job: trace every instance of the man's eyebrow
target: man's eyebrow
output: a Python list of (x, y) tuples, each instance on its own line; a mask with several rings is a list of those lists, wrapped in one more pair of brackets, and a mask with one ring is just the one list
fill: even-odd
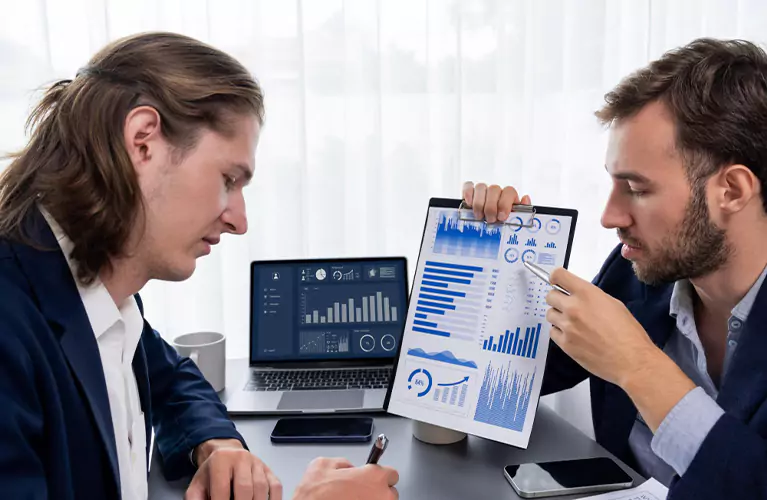
[[(640, 174), (633, 172), (619, 172), (621, 173), (610, 174), (614, 179), (642, 183), (650, 184), (652, 182), (648, 178)], [(606, 171), (608, 166), (605, 166)]]

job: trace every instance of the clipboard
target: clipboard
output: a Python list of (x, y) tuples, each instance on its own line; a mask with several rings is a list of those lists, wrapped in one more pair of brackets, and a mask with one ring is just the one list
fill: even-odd
[[(547, 215), (569, 217), (572, 221), (567, 241), (567, 249), (562, 267), (568, 268), (578, 216), (578, 211), (574, 209), (537, 205), (516, 204), (512, 206), (512, 211), (505, 222), (488, 223), (489, 226), (504, 225), (521, 228), (530, 228), (534, 223), (536, 215)], [(432, 208), (445, 208), (458, 210), (461, 221), (476, 222), (481, 222), (474, 217), (472, 210), (463, 199), (440, 198), (431, 198), (428, 205), (427, 211)], [(426, 233), (428, 221), (425, 221), (422, 239)], [(419, 262), (421, 256), (419, 251)]]
[[(473, 422), (469, 422), (465, 425), (455, 425), (456, 419), (442, 421), (434, 415), (439, 415), (439, 409), (433, 409), (414, 411), (409, 414), (402, 409), (408, 404), (403, 402), (403, 382), (409, 389), (416, 383), (410, 384), (410, 380), (417, 371), (412, 369), (414, 349), (420, 341), (413, 340), (419, 336), (425, 338), (422, 333), (414, 333), (414, 317), (418, 312), (419, 305), (424, 293), (424, 281), (434, 279), (426, 277), (428, 272), (425, 266), (436, 266), (435, 260), (449, 261), (453, 263), (448, 265), (458, 268), (470, 269), (479, 266), (490, 268), (508, 266), (504, 272), (508, 274), (516, 273), (516, 266), (522, 263), (517, 260), (504, 259), (506, 255), (504, 249), (508, 250), (514, 245), (520, 260), (525, 260), (524, 253), (527, 244), (536, 245), (537, 254), (540, 258), (546, 248), (557, 248), (558, 265), (568, 268), (578, 215), (577, 210), (565, 208), (535, 205), (515, 205), (509, 217), (504, 222), (489, 223), (477, 220), (474, 216), (472, 211), (462, 199), (432, 198), (429, 202), (422, 237), (415, 277), (412, 281), (406, 324), (400, 341), (397, 347), (397, 353), (394, 359), (393, 376), (388, 387), (384, 402), (384, 410), (391, 413), (447, 428), (476, 435), (515, 446), (526, 448), (532, 424), (532, 417), (529, 425), (525, 430), (526, 435), (525, 439), (505, 439), (502, 434), (509, 428), (505, 429), (500, 433), (486, 432), (474, 432), (471, 427), (479, 421), (483, 426), (488, 420), (479, 420), (474, 415)], [(456, 210), (461, 223), (467, 223), (476, 227), (470, 223), (483, 222), (481, 228), (486, 229), (488, 233), (501, 231), (500, 242), (496, 240), (499, 249), (493, 261), (487, 256), (472, 256), (462, 257), (454, 252), (449, 259), (444, 255), (437, 256), (437, 241), (443, 225), (447, 228), (448, 222), (432, 218), (433, 209), (448, 209), (438, 211), (441, 217), (451, 216), (451, 223), (456, 223), (455, 218)], [(478, 374), (475, 380), (482, 379), (482, 366), (489, 368), (491, 362), (485, 363), (483, 356), (491, 353), (485, 352), (477, 357), (471, 354), (463, 355), (457, 354), (469, 352), (466, 350), (462, 351), (452, 348), (447, 348), (437, 354), (441, 355), (447, 352), (453, 356), (448, 361), (443, 357), (440, 361), (452, 363), (452, 368), (456, 368), (456, 364), (464, 363), (465, 367), (474, 360), (473, 369)], [(525, 406), (528, 415), (532, 414), (533, 418), (539, 402), (540, 392), (540, 384), (543, 377), (542, 367), (538, 378), (535, 382), (537, 389), (535, 400), (529, 399), (529, 409)], [(451, 391), (449, 398), (444, 397), (446, 387), (442, 387), (441, 400), (446, 404), (456, 404), (455, 391)], [(531, 241), (537, 234), (541, 240), (556, 239), (556, 245), (549, 247), (541, 246), (542, 242)], [(483, 348), (481, 336), (477, 333), (477, 341), (472, 349), (476, 351), (482, 350), (487, 351), (487, 338)], [(479, 395), (473, 401), (469, 395), (465, 402), (468, 408), (474, 403), (478, 406), (468, 411), (479, 411)], [(504, 344), (502, 353), (497, 336), (495, 344), (498, 345), (498, 354), (506, 355), (511, 351), (510, 344)], [(535, 363), (545, 362), (548, 346), (547, 341), (545, 347), (541, 346), (541, 353)], [(426, 356), (436, 353), (420, 351), (421, 361), (432, 362), (435, 358)], [(428, 388), (421, 386), (429, 394), (424, 399), (432, 399), (432, 387), (430, 374)], [(438, 383), (435, 376), (433, 387), (453, 385), (449, 383)], [(436, 337), (427, 335), (432, 343), (444, 341)], [(444, 290), (451, 290), (450, 278), (443, 278), (448, 282)], [(488, 265), (481, 264), (482, 258), (487, 258)], [(566, 240), (566, 249), (562, 252), (561, 246)], [(532, 348), (526, 348), (526, 353), (529, 357)], [(546, 321), (538, 317), (535, 321), (541, 323)], [(458, 342), (458, 340), (449, 339), (444, 342)], [(436, 393), (432, 401), (439, 402)], [(545, 338), (548, 339), (548, 329), (545, 329)], [(498, 313), (493, 313), (496, 321), (499, 317)], [(422, 319), (419, 321), (439, 321), (430, 319)], [(475, 386), (469, 389), (469, 393), (476, 388), (476, 381)], [(393, 401), (397, 409), (392, 411)], [(567, 232), (558, 230), (568, 227)], [(456, 382), (451, 379), (442, 382)], [(460, 400), (464, 399), (464, 395), (459, 395)], [(492, 336), (489, 340), (492, 346), (493, 342)], [(542, 221), (548, 221), (545, 227)], [(474, 286), (469, 284), (456, 286)], [(460, 377), (455, 377), (456, 381), (460, 381)], [(536, 336), (536, 347), (538, 347), (538, 341)], [(447, 274), (454, 271), (443, 271)], [(508, 341), (508, 331), (505, 339)], [(402, 354), (406, 348), (406, 355)], [(466, 266), (459, 265), (465, 262)], [(439, 351), (441, 347), (433, 350)], [(535, 256), (536, 252), (531, 253)]]
[[(505, 224), (517, 227), (522, 227), (529, 228), (533, 226), (537, 210), (534, 205), (517, 204), (512, 206), (512, 211), (506, 221), (499, 221), (492, 224)], [(468, 206), (464, 200), (460, 200), (458, 208), (460, 219), (466, 221), (478, 221), (473, 214), (473, 210)], [(530, 214), (527, 223), (520, 218), (511, 216), (516, 213), (521, 214)]]

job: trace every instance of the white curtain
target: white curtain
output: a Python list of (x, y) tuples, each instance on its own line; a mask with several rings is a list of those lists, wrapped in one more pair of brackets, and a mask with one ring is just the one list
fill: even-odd
[[(0, 153), (18, 149), (25, 143), (23, 124), (38, 87), (57, 78), (71, 78), (96, 50), (114, 38), (142, 31), (167, 29), (197, 37), (237, 56), (258, 77), (265, 91), (267, 114), (257, 158), (256, 178), (247, 193), (250, 230), (245, 237), (226, 237), (212, 255), (200, 261), (194, 277), (183, 283), (150, 283), (143, 292), (148, 318), (168, 339), (187, 331), (210, 329), (226, 332), (228, 357), (247, 357), (249, 321), (249, 262), (258, 259), (312, 257), (406, 255), (414, 269), (429, 196), (457, 197), (464, 179), (514, 185), (532, 196), (535, 203), (577, 208), (580, 212), (570, 269), (590, 279), (617, 240), (613, 232), (600, 228), (599, 217), (611, 184), (602, 166), (606, 135), (592, 117), (603, 96), (623, 76), (666, 51), (700, 36), (747, 38), (759, 42), (767, 40), (767, 3), (763, 0), (113, 0), (0, 0)], [(579, 427), (591, 432), (584, 387), (575, 393), (547, 401)]]

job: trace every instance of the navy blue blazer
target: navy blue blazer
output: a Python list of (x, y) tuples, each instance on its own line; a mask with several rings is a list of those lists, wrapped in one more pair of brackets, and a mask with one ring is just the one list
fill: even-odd
[[(716, 401), (726, 412), (711, 430), (685, 474), (672, 482), (669, 499), (767, 499), (767, 377), (767, 286), (762, 286), (748, 318), (741, 339)], [(627, 441), (638, 411), (628, 396), (620, 387), (589, 374), (552, 342), (549, 351), (542, 391), (547, 394), (572, 387), (586, 379), (590, 379), (592, 414), (596, 439), (600, 444), (629, 465), (635, 463)], [(673, 285), (647, 286), (636, 278), (630, 262), (622, 258), (618, 246), (608, 258), (594, 281), (595, 285), (625, 304), (658, 347), (662, 348), (674, 331), (676, 321), (668, 314)]]
[[(36, 211), (26, 221), (29, 232), (41, 244), (39, 249), (0, 238), (0, 497), (16, 499), (120, 499), (118, 462), (108, 396), (97, 342), (66, 260), (40, 212)], [(217, 395), (188, 358), (181, 358), (146, 321), (132, 364), (136, 379), (149, 442), (152, 427), (168, 480), (193, 474), (189, 453), (197, 444), (212, 438), (242, 438), (235, 429)]]

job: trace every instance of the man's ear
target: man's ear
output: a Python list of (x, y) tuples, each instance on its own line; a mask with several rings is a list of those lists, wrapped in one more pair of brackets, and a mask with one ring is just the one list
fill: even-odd
[(725, 167), (715, 176), (714, 183), (714, 194), (717, 205), (722, 212), (730, 215), (738, 212), (742, 210), (756, 198), (761, 206), (761, 185), (759, 180), (753, 172), (746, 166), (740, 164), (736, 164)]
[(126, 117), (124, 128), (124, 143), (129, 156), (135, 167), (139, 170), (154, 158), (165, 154), (164, 148), (165, 142), (161, 130), (161, 118), (157, 110), (153, 106), (143, 105), (132, 109)]

